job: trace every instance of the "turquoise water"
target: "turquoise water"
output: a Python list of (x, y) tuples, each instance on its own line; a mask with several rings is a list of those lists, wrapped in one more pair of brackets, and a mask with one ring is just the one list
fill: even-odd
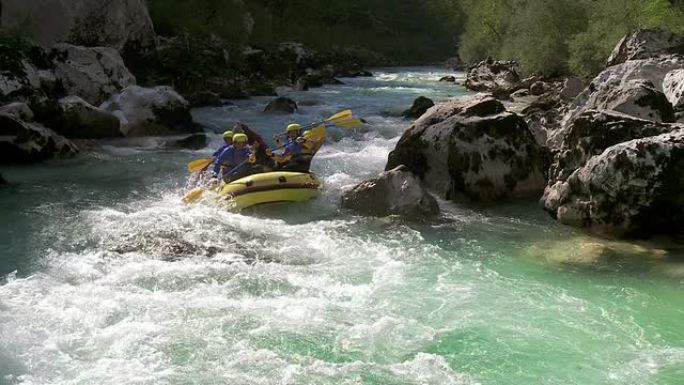
[[(229, 107), (195, 110), (196, 118), (218, 132), (239, 119), (266, 133), (276, 132), (291, 119), (308, 123), (350, 106), (372, 124), (362, 130), (336, 130), (312, 166), (326, 184), (323, 194), (316, 202), (263, 208), (239, 215), (209, 204), (186, 206), (179, 202), (186, 184), (185, 163), (211, 151), (165, 152), (110, 146), (103, 153), (40, 166), (1, 168), (0, 173), (16, 184), (0, 191), (0, 368), (0, 384), (580, 384), (644, 384), (675, 385), (684, 384), (684, 255), (677, 244), (632, 244), (597, 240), (552, 222), (533, 201), (489, 207), (468, 207), (442, 202), (443, 215), (432, 223), (408, 223), (395, 218), (360, 218), (338, 208), (341, 191), (382, 169), (389, 152), (408, 123), (395, 116), (419, 94), (441, 99), (465, 93), (458, 86), (437, 83), (444, 71), (426, 68), (380, 69), (374, 79), (347, 79), (345, 86), (331, 86), (305, 93), (290, 93), (303, 107), (294, 117), (273, 117), (259, 113), (268, 99), (256, 98)], [(213, 134), (213, 146), (221, 141)]]

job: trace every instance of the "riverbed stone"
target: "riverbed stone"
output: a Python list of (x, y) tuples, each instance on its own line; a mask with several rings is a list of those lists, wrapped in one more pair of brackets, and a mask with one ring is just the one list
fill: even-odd
[(684, 68), (669, 72), (665, 77), (663, 83), (663, 90), (668, 100), (676, 111), (684, 111)]
[(521, 117), (506, 110), (503, 105), (492, 96), (480, 94), (451, 100), (432, 108), (405, 131), (395, 149), (390, 153), (386, 171), (403, 164), (423, 180), (427, 187), (442, 198), (456, 200), (490, 201), (508, 198), (518, 198), (534, 196), (541, 192), (545, 184), (543, 168), (544, 156), (543, 151)]
[(88, 103), (78, 96), (69, 96), (58, 100), (63, 113), (62, 118), (58, 125), (52, 127), (59, 133), (68, 138), (90, 139), (119, 137), (123, 135), (120, 130), (121, 126), (119, 119), (112, 113), (98, 108)]
[(491, 92), (495, 94), (503, 94), (507, 95), (521, 88), (521, 78), (517, 71), (517, 63), (513, 61), (496, 61), (489, 59), (477, 64), (469, 69), (465, 83), (465, 87), (470, 90), (476, 91)]
[(0, 164), (17, 164), (34, 163), (53, 158), (67, 158), (72, 157), (77, 154), (78, 150), (77, 146), (73, 143), (57, 134), (50, 129), (36, 123), (28, 123), (11, 116), (4, 115), (0, 115)]
[(406, 166), (400, 165), (393, 169), (382, 173), (376, 177), (357, 185), (342, 196), (342, 207), (349, 208), (363, 215), (376, 216), (382, 217), (392, 215), (398, 215), (409, 218), (421, 218), (433, 216), (439, 213), (439, 206), (435, 198), (425, 188), (418, 177), (413, 174)]

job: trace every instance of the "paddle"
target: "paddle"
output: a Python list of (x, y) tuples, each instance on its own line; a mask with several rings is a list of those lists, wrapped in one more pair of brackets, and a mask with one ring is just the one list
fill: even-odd
[[(183, 201), (185, 203), (193, 203), (198, 200), (202, 197), (205, 190), (205, 187), (197, 187), (184, 196)], [(230, 175), (245, 164), (251, 159), (248, 158), (242, 162), (226, 173), (222, 171), (219, 177), (219, 182), (217, 186), (217, 190), (220, 191), (221, 183), (223, 180), (223, 175)]]
[(192, 173), (201, 171), (203, 170), (213, 162), (214, 162), (214, 158), (206, 158), (204, 159), (198, 159), (188, 163), (187, 167), (188, 171)]

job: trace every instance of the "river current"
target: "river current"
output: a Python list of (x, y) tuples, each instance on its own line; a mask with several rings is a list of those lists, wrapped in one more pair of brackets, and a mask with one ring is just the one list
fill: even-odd
[[(197, 109), (194, 118), (211, 129), (212, 146), (202, 151), (165, 151), (113, 144), (70, 160), (27, 167), (4, 167), (0, 171), (13, 185), (0, 190), (0, 384), (459, 384), (506, 385), (684, 384), (684, 255), (678, 249), (642, 244), (610, 243), (607, 251), (603, 242), (553, 222), (533, 201), (474, 207), (442, 202), (442, 216), (429, 223), (409, 223), (396, 218), (361, 218), (339, 208), (341, 191), (383, 170), (388, 154), (409, 122), (397, 116), (420, 94), (438, 101), (466, 93), (460, 86), (437, 81), (448, 72), (435, 68), (376, 69), (374, 78), (343, 79), (345, 84), (300, 92), (280, 91), (300, 103), (300, 112), (286, 117), (261, 113), (269, 98), (254, 98), (223, 107)], [(205, 156), (221, 143), (218, 133), (242, 120), (269, 138), (291, 120), (305, 123), (319, 120), (347, 107), (370, 123), (362, 129), (333, 129), (312, 167), (325, 184), (321, 198), (307, 203), (261, 207), (238, 215), (206, 202), (189, 206), (180, 202), (187, 181), (186, 162)]]

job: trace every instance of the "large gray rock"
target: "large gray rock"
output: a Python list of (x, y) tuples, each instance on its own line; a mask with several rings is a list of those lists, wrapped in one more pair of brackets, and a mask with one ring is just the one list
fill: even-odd
[(363, 215), (376, 216), (400, 215), (405, 217), (414, 218), (426, 217), (438, 214), (440, 210), (437, 201), (423, 186), (419, 178), (412, 174), (407, 167), (402, 165), (384, 172), (372, 179), (355, 186), (352, 190), (345, 192), (342, 198), (342, 207), (352, 209)]
[(77, 147), (70, 141), (58, 135), (54, 131), (37, 124), (30, 124), (10, 116), (4, 115), (0, 115), (0, 164), (32, 163), (41, 161), (52, 158), (66, 158), (74, 156), (78, 151)]
[(549, 172), (549, 184), (553, 185), (556, 181), (564, 181), (577, 169), (584, 166), (587, 161), (592, 157), (600, 154), (609, 147), (617, 144), (635, 139), (659, 135), (677, 129), (678, 126), (653, 122), (613, 111), (601, 110), (587, 110), (578, 116), (563, 132), (562, 142), (555, 153)]
[(518, 63), (511, 61), (499, 61), (487, 60), (481, 62), (474, 66), (468, 71), (465, 83), (465, 87), (470, 90), (491, 92), (497, 94), (509, 94), (521, 88), (521, 79), (516, 69)]
[(0, 115), (4, 115), (12, 117), (21, 120), (25, 121), (29, 121), (33, 120), (34, 116), (33, 112), (27, 104), (22, 102), (16, 102), (0, 107)]
[(568, 102), (572, 101), (576, 97), (584, 90), (587, 85), (585, 81), (580, 78), (576, 77), (570, 77), (564, 80), (559, 96), (563, 101)]
[(39, 44), (45, 48), (50, 48), (56, 43), (65, 42), (79, 45), (112, 47), (120, 51), (128, 49), (144, 49), (154, 47), (156, 38), (151, 20), (144, 0), (0, 0), (0, 25), (9, 27), (20, 25), (25, 19), (32, 20), (28, 25), (30, 35)]
[(669, 72), (665, 77), (663, 83), (663, 90), (669, 102), (671, 103), (675, 110), (679, 111), (684, 110), (684, 68)]
[(448, 199), (467, 198), (478, 201), (489, 201), (504, 198), (532, 197), (541, 191), (545, 183), (543, 168), (543, 152), (521, 117), (506, 110), (500, 102), (488, 95), (477, 95), (453, 100), (433, 107), (405, 132), (394, 150), (390, 153), (386, 169), (392, 169), (403, 164), (422, 179), (428, 187), (442, 197)]
[(434, 106), (434, 102), (430, 99), (424, 96), (420, 96), (415, 99), (411, 107), (403, 112), (402, 115), (407, 118), (416, 119), (423, 115), (428, 109)]
[(0, 102), (5, 101), (13, 101), (17, 100), (26, 101), (32, 96), (41, 91), (41, 85), (37, 70), (27, 59), (22, 59), (8, 58), (7, 63), (3, 60), (3, 64), (10, 64), (6, 67), (0, 69)]
[(290, 114), (296, 112), (298, 108), (297, 104), (294, 100), (284, 97), (279, 97), (269, 102), (264, 111), (265, 113)]
[(602, 87), (590, 94), (588, 99), (581, 109), (576, 110), (576, 113), (591, 109), (596, 110), (611, 110), (619, 112), (642, 119), (657, 122), (662, 122), (669, 123), (674, 122), (674, 111), (672, 107), (664, 93), (655, 88), (654, 84), (647, 80), (639, 79), (633, 79), (610, 87)]
[(624, 37), (618, 44), (610, 56), (607, 65), (611, 66), (624, 63), (630, 60), (639, 60), (667, 56), (675, 54), (684, 55), (684, 35), (671, 32), (660, 29), (642, 29)]
[(166, 86), (162, 86), (151, 88), (144, 88), (137, 86), (131, 86), (126, 88), (120, 93), (113, 96), (99, 107), (112, 113), (120, 119), (122, 133), (126, 136), (147, 136), (170, 135), (185, 133), (193, 133), (199, 131), (198, 126), (194, 124), (190, 111), (190, 107), (187, 101), (171, 88)]
[(60, 107), (62, 108), (63, 115), (59, 125), (53, 127), (58, 133), (68, 138), (94, 139), (118, 137), (123, 136), (120, 129), (121, 125), (119, 119), (112, 112), (105, 111), (93, 106), (77, 96), (69, 96), (59, 100)]
[(136, 83), (136, 79), (126, 67), (119, 53), (114, 48), (99, 47), (89, 48), (65, 44), (58, 44), (53, 49), (55, 72), (56, 77), (61, 83), (66, 93), (77, 96), (94, 105), (98, 105), (122, 89)]
[(624, 142), (611, 147), (602, 153), (590, 159), (585, 166), (577, 170), (564, 182), (558, 182), (546, 191), (543, 200), (545, 209), (562, 223), (579, 227), (586, 227), (594, 231), (620, 236), (640, 237), (658, 233), (675, 233), (684, 229), (684, 179), (681, 172), (684, 166), (684, 128), (666, 134)]

